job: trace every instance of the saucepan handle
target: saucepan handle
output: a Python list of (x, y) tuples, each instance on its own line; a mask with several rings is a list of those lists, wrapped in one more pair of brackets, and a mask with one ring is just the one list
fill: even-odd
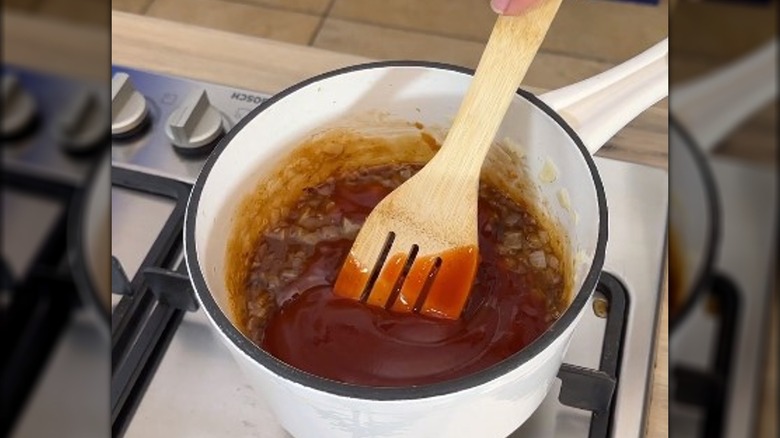
[(709, 150), (741, 123), (777, 96), (777, 39), (774, 38), (756, 50), (724, 67), (704, 76), (674, 87), (670, 101), (670, 109), (675, 118), (679, 121), (702, 149)]
[(646, 51), (625, 62), (597, 75), (574, 84), (543, 94), (540, 98), (563, 117), (577, 133), (589, 151), (593, 154), (621, 129), (641, 113), (668, 95), (668, 39), (665, 39)]

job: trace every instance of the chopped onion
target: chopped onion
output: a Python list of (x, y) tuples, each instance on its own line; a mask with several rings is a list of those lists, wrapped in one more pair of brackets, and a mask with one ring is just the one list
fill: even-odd
[(542, 246), (542, 242), (538, 235), (531, 235), (527, 237), (528, 246), (532, 249), (540, 249)]
[(523, 242), (523, 236), (522, 232), (518, 231), (512, 231), (504, 234), (504, 239), (503, 244), (508, 248), (514, 250), (521, 249)]
[(546, 268), (547, 264), (545, 254), (543, 251), (539, 250), (533, 252), (529, 254), (529, 261), (532, 266), (538, 269), (542, 269)]
[(513, 212), (507, 215), (505, 219), (505, 223), (510, 226), (514, 226), (520, 222), (521, 218), (520, 214)]
[(361, 224), (355, 223), (346, 218), (343, 219), (342, 227), (344, 234), (348, 237), (352, 237), (356, 236), (361, 227)]
[(549, 254), (547, 258), (547, 262), (549, 266), (553, 269), (557, 270), (560, 266), (559, 261), (557, 257), (551, 254)]

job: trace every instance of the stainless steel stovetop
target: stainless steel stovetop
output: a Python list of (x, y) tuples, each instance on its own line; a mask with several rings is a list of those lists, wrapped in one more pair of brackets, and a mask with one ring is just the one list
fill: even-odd
[[(110, 345), (104, 321), (98, 320), (97, 313), (82, 306), (72, 304), (66, 296), (76, 292), (61, 286), (48, 291), (57, 299), (47, 302), (46, 289), (22, 290), (18, 284), (35, 279), (41, 267), (38, 258), (52, 249), (47, 247), (66, 230), (58, 227), (64, 223), (67, 228), (80, 225), (75, 214), (74, 194), (82, 190), (98, 157), (107, 147), (107, 137), (96, 136), (86, 142), (77, 141), (88, 131), (96, 133), (101, 125), (99, 114), (107, 109), (100, 107), (103, 84), (2, 64), (4, 93), (15, 94), (17, 103), (29, 99), (31, 111), (4, 101), (4, 116), (16, 115), (20, 131), (9, 138), (2, 138), (2, 159), (4, 183), (1, 191), (2, 257), (14, 282), (11, 299), (3, 289), (0, 305), (5, 311), (21, 294), (45, 296), (36, 301), (35, 313), (25, 314), (24, 338), (18, 351), (9, 352), (4, 338), (2, 354), (8, 359), (17, 353), (18, 367), (10, 378), (14, 384), (30, 389), (24, 404), (14, 398), (13, 403), (21, 406), (8, 436), (97, 436), (110, 429), (107, 383), (110, 376), (110, 363), (107, 359)], [(56, 259), (56, 272), (63, 280), (69, 278), (72, 267), (66, 257)], [(68, 153), (67, 148), (77, 143), (84, 147), (81, 154)], [(64, 253), (71, 241), (63, 242), (64, 246), (52, 251), (54, 256)], [(24, 373), (39, 366), (41, 371), (28, 379)], [(36, 362), (44, 350), (43, 363)], [(78, 403), (74, 403), (74, 394), (78, 394)], [(3, 381), (3, 392), (8, 389)], [(52, 323), (62, 317), (61, 323)], [(55, 268), (44, 264), (43, 268)]]
[[(667, 208), (667, 172), (657, 169), (597, 157), (596, 162), (606, 190), (609, 209), (609, 242), (607, 248), (605, 270), (617, 277), (627, 288), (629, 297), (618, 382), (614, 400), (612, 437), (630, 437), (643, 435), (646, 419), (662, 286), (662, 270), (665, 253)], [(186, 312), (126, 430), (127, 437), (166, 436), (237, 436), (278, 437), (287, 436), (268, 410), (260, 393), (249, 386), (202, 311)], [(149, 123), (138, 135), (112, 145), (112, 166), (164, 176), (193, 183), (204, 158), (186, 157), (173, 151), (163, 129), (170, 113), (203, 90), (229, 124), (233, 124), (264, 98), (258, 93), (153, 74), (115, 66), (114, 73), (125, 72), (135, 88), (148, 101)], [(121, 263), (130, 278), (136, 274), (143, 258), (174, 208), (173, 201), (114, 187), (112, 191), (112, 253)], [(587, 437), (592, 413), (562, 405), (558, 400), (559, 381), (540, 408), (512, 437)], [(565, 359), (567, 363), (598, 369), (605, 326), (604, 319), (590, 311), (579, 324)], [(121, 297), (114, 296), (115, 307)], [(180, 255), (176, 263), (183, 263)]]
[[(710, 157), (721, 211), (720, 247), (715, 260), (715, 273), (729, 279), (735, 287), (736, 305), (726, 310), (735, 312), (736, 322), (733, 333), (723, 335), (732, 337), (733, 350), (726, 363), (731, 367), (723, 383), (727, 390), (720, 437), (733, 438), (756, 436), (758, 415), (761, 411), (762, 380), (767, 352), (765, 346), (770, 323), (771, 299), (774, 288), (775, 263), (777, 252), (777, 226), (778, 222), (776, 169), (766, 165), (756, 165), (722, 157)], [(700, 404), (682, 403), (676, 392), (680, 390), (674, 377), (678, 369), (682, 368), (712, 376), (716, 351), (727, 339), (718, 336), (718, 329), (722, 322), (722, 315), (711, 311), (706, 300), (700, 300), (691, 313), (670, 336), (669, 352), (670, 358), (669, 367), (671, 375), (669, 425), (674, 437), (699, 437), (705, 429), (709, 414)]]

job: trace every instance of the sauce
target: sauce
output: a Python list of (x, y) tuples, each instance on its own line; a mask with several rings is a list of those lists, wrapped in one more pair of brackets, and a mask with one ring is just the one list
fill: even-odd
[[(387, 308), (397, 312), (410, 312), (415, 311), (427, 316), (451, 319), (457, 319), (467, 299), (478, 264), (478, 248), (470, 246), (448, 250), (443, 253), (416, 258), (399, 289), (398, 282), (409, 256), (404, 253), (398, 253), (388, 257), (365, 302), (369, 304)], [(334, 293), (338, 296), (360, 300), (364, 287), (369, 282), (370, 270), (358, 262), (350, 252), (334, 284)]]
[[(479, 259), (476, 276), (461, 317), (453, 320), (399, 312), (365, 304), (333, 294), (333, 286), (359, 228), (373, 207), (385, 196), (420, 168), (415, 165), (389, 165), (355, 171), (333, 177), (321, 185), (308, 189), (289, 213), (260, 239), (246, 282), (243, 303), (248, 316), (242, 329), (254, 342), (279, 359), (306, 372), (342, 382), (375, 386), (405, 386), (439, 382), (467, 375), (493, 365), (520, 350), (540, 336), (560, 314), (567, 304), (561, 251), (550, 234), (530, 211), (488, 185), (481, 185), (479, 204)], [(410, 305), (414, 297), (395, 299), (394, 307)], [(445, 278), (440, 287), (453, 287)], [(426, 272), (414, 281), (425, 281)]]

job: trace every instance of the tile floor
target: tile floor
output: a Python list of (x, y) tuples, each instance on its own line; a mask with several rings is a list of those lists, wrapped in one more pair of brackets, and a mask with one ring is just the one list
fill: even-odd
[[(489, 0), (111, 0), (112, 9), (260, 37), (379, 59), (412, 59), (446, 62), (475, 68), (496, 16), (489, 7)], [(645, 49), (668, 35), (668, 8), (670, 0), (564, 0), (538, 55), (524, 82), (535, 87), (554, 88), (586, 78)], [(105, 26), (104, 0), (7, 0), (5, 7), (53, 15)]]
[[(485, 0), (112, 0), (112, 9), (157, 17), (261, 37), (380, 59), (421, 59), (453, 63), (474, 68), (496, 17)], [(668, 0), (660, 0), (659, 6), (608, 0), (565, 0), (542, 48), (542, 54), (536, 62), (561, 64), (560, 72), (552, 77), (529, 72), (528, 82), (541, 87), (556, 87), (584, 78), (636, 53), (665, 37), (668, 32)], [(578, 60), (575, 67), (560, 60), (571, 57)]]
[[(424, 59), (475, 67), (495, 17), (488, 7), (488, 0), (110, 0), (114, 10), (146, 15), (213, 28), (380, 59)], [(560, 86), (589, 76), (636, 53), (671, 34), (673, 68), (670, 73), (670, 83), (675, 83), (697, 76), (754, 48), (777, 31), (776, 17), (778, 0), (765, 0), (763, 4), (743, 3), (739, 0), (564, 0), (535, 64), (559, 67), (554, 75), (540, 74), (541, 69), (532, 67), (528, 74), (527, 83), (548, 88)], [(106, 26), (105, 0), (5, 0), (4, 8), (36, 12)]]

